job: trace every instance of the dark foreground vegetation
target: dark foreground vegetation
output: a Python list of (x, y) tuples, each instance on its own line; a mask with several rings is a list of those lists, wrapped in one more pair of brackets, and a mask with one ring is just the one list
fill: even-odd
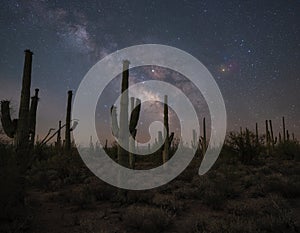
[[(74, 148), (67, 154), (55, 147), (36, 145), (30, 156), (34, 159), (25, 171), (19, 163), (13, 148), (9, 143), (2, 141), (0, 145), (1, 186), (0, 199), (0, 232), (114, 232), (299, 232), (300, 201), (300, 147), (296, 139), (278, 143), (269, 152), (263, 144), (248, 144), (247, 134), (233, 133), (228, 136), (219, 159), (211, 170), (203, 176), (198, 176), (197, 171), (202, 158), (199, 152), (187, 169), (182, 174), (167, 185), (152, 190), (140, 191), (129, 191), (120, 193), (118, 188), (113, 187), (101, 181), (88, 170)], [(117, 150), (111, 147), (111, 151)]]

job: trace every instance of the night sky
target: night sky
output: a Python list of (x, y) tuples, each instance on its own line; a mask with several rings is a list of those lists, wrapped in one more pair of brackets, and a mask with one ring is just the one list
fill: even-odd
[(35, 87), (40, 88), (40, 100), (38, 110), (38, 134), (45, 135), (50, 127), (56, 128), (58, 120), (65, 120), (66, 94), (69, 89), (76, 90), (81, 80), (89, 69), (104, 56), (118, 49), (138, 44), (155, 43), (173, 46), (186, 51), (201, 61), (209, 70), (216, 79), (225, 101), (228, 117), (228, 130), (238, 130), (240, 126), (254, 128), (255, 122), (259, 122), (262, 132), (265, 119), (272, 119), (275, 131), (280, 130), (282, 116), (286, 116), (287, 128), (300, 137), (300, 110), (299, 106), (300, 90), (300, 0), (235, 0), (179, 1), (175, 0), (153, 1), (138, 0), (134, 1), (63, 1), (46, 0), (42, 1), (2, 0), (0, 4), (0, 45), (1, 56), (0, 63), (0, 99), (11, 99), (15, 118), (17, 114), (25, 49), (30, 48), (33, 52), (32, 94)]

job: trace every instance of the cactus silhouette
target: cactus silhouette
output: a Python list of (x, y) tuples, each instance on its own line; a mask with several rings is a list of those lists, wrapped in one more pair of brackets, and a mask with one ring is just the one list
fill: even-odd
[[(124, 60), (123, 63), (122, 81), (121, 88), (120, 113), (119, 126), (118, 123), (117, 110), (116, 106), (111, 106), (112, 130), (113, 135), (127, 148), (131, 148), (134, 152), (135, 148), (135, 139), (137, 131), (136, 129), (139, 118), (141, 106), (141, 101), (137, 98), (134, 106), (134, 97), (131, 98), (131, 109), (132, 111), (130, 117), (129, 126), (128, 121), (129, 117), (128, 116), (129, 98), (127, 90), (128, 89), (129, 67), (130, 62), (128, 60)], [(134, 158), (134, 154), (130, 153), (118, 144), (118, 153), (117, 157), (118, 159), (118, 163), (123, 166), (129, 166), (133, 168), (135, 163)], [(129, 139), (128, 130), (132, 137), (133, 138)]]
[(274, 139), (273, 129), (272, 120), (269, 120), (270, 130), (270, 136), (272, 148), (273, 150), (276, 143), (277, 139), (275, 137)]
[(135, 98), (133, 97), (131, 97), (131, 113), (129, 127), (129, 131), (132, 137), (129, 140), (129, 147), (131, 152), (129, 154), (129, 162), (130, 168), (134, 168), (135, 166), (135, 154), (134, 156), (135, 148), (135, 140), (137, 131), (136, 129), (139, 118), (141, 107), (141, 103), (140, 99), (136, 99), (136, 103), (134, 103)]
[(267, 155), (271, 154), (270, 153), (270, 133), (268, 125), (268, 120), (265, 121), (266, 133), (266, 141)]
[(283, 129), (282, 127), (283, 131), (283, 142), (287, 141), (286, 140), (286, 134), (285, 123), (285, 119), (286, 118), (282, 117), (282, 121)]
[(17, 119), (12, 120), (11, 117), (10, 110), (10, 106), (9, 108), (10, 102), (7, 100), (3, 100), (5, 101), (1, 101), (1, 121), (3, 129), (6, 135), (11, 138), (14, 138), (17, 128)]
[(72, 92), (70, 89), (68, 92), (67, 110), (66, 118), (65, 135), (65, 148), (66, 152), (69, 152), (71, 149), (71, 110), (72, 96)]
[(258, 128), (258, 124), (257, 122), (255, 128), (255, 133), (256, 143), (258, 146), (259, 142), (259, 135)]
[(164, 125), (165, 129), (164, 134), (165, 132), (164, 137), (165, 139), (164, 144), (162, 148), (162, 159), (163, 163), (167, 162), (167, 161), (169, 158), (169, 151), (172, 141), (174, 137), (174, 132), (172, 132), (170, 136), (169, 131), (168, 106), (168, 97), (166, 94), (164, 97)]
[(166, 94), (164, 97), (164, 128), (165, 126), (164, 136), (165, 140), (163, 150), (163, 163), (165, 163), (169, 158), (169, 131), (168, 114), (168, 97)]
[(204, 136), (200, 137), (201, 142), (200, 146), (201, 144), (201, 149), (203, 156), (206, 151), (207, 149), (207, 144), (206, 129), (206, 120), (204, 116), (203, 121), (203, 135)]
[(38, 89), (35, 90), (35, 95), (32, 97), (31, 104), (30, 101), (31, 73), (32, 69), (32, 57), (33, 53), (28, 49), (24, 51), (25, 53), (25, 58), (23, 72), (22, 85), (18, 118), (18, 119), (11, 120), (10, 109), (10, 102), (6, 100), (1, 101), (1, 121), (3, 129), (7, 136), (14, 139), (14, 144), (16, 148), (16, 151), (26, 154), (26, 151), (31, 148), (29, 146), (34, 146), (35, 131), (36, 119), (36, 115), (38, 103)]

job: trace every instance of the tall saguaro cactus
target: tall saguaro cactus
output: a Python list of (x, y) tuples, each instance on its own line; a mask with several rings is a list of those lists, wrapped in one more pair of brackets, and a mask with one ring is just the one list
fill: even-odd
[(286, 134), (285, 123), (285, 119), (286, 118), (282, 117), (283, 131), (283, 142), (287, 141), (286, 140)]
[(20, 101), (19, 114), (18, 123), (15, 140), (15, 145), (19, 148), (26, 148), (28, 144), (29, 140), (29, 118), (30, 96), (31, 77), (32, 67), (32, 57), (33, 53), (29, 50), (25, 50), (25, 59), (23, 73), (22, 87)]
[[(119, 130), (119, 140), (123, 142), (121, 143), (128, 148), (129, 144), (127, 132), (128, 132), (128, 105), (129, 99), (128, 92), (125, 91), (128, 89), (129, 82), (128, 77), (129, 79), (129, 66), (130, 62), (128, 60), (124, 60), (123, 63), (123, 68), (122, 79), (121, 90), (120, 109), (120, 118), (119, 123), (120, 121)], [(128, 153), (125, 149), (120, 146), (118, 146), (118, 161), (120, 165), (127, 166), (128, 164)]]
[(166, 94), (164, 97), (164, 128), (165, 126), (164, 137), (165, 139), (164, 144), (162, 147), (162, 157), (163, 163), (167, 162), (167, 161), (169, 158), (169, 151), (172, 141), (174, 137), (174, 133), (173, 131), (170, 135), (169, 131), (168, 106), (168, 97)]
[(270, 134), (268, 124), (268, 120), (265, 121), (266, 133), (266, 140), (267, 154), (268, 156), (270, 153)]
[(164, 137), (165, 139), (163, 153), (163, 163), (167, 162), (167, 161), (169, 158), (169, 130), (168, 113), (168, 97), (166, 94), (164, 97), (164, 128), (165, 126)]
[(136, 101), (136, 103), (134, 103), (135, 98), (133, 97), (130, 98), (131, 102), (131, 114), (130, 118), (129, 131), (131, 136), (129, 139), (129, 148), (131, 152), (129, 154), (129, 162), (130, 168), (134, 168), (135, 166), (135, 154), (134, 156), (135, 148), (135, 140), (137, 131), (136, 129), (139, 117), (141, 106), (141, 100), (137, 98)]
[(71, 150), (71, 112), (72, 96), (72, 92), (70, 89), (68, 92), (67, 110), (66, 118), (65, 135), (65, 149), (67, 152)]
[(33, 145), (34, 141), (35, 133), (36, 115), (38, 100), (38, 89), (35, 90), (35, 96), (32, 97), (31, 106), (30, 105), (30, 91), (31, 83), (32, 61), (32, 57), (33, 53), (28, 49), (24, 51), (25, 53), (25, 58), (23, 71), (22, 84), (19, 112), (18, 119), (12, 120), (10, 115), (9, 100), (1, 101), (1, 121), (4, 131), (7, 135), (9, 137), (14, 139), (14, 143), (16, 147), (16, 151), (18, 151), (22, 154), (26, 154), (26, 150), (29, 149), (29, 145)]
[(272, 149), (274, 149), (274, 147), (277, 141), (277, 140), (276, 136), (274, 139), (273, 129), (272, 122), (272, 120), (269, 120), (270, 130), (270, 140), (271, 138)]
[(260, 144), (259, 143), (259, 138), (258, 127), (258, 123), (256, 123), (255, 130), (255, 135), (256, 145)]
[(202, 144), (201, 142), (202, 150), (202, 154), (204, 154), (206, 152), (207, 148), (207, 144), (206, 129), (206, 120), (204, 116), (203, 121), (203, 136), (201, 138)]
[[(129, 99), (128, 90), (127, 92), (129, 81), (128, 83), (129, 73), (129, 66), (130, 62), (127, 60), (123, 60), (123, 68), (121, 90), (120, 111), (119, 126), (118, 123), (116, 107), (114, 106), (111, 107), (112, 127), (112, 132), (115, 137), (118, 138), (119, 143), (118, 148), (118, 154), (117, 158), (120, 165), (134, 167), (134, 157), (133, 153), (130, 153), (130, 157), (127, 150), (120, 146), (120, 142), (126, 148), (131, 148), (132, 150), (135, 145), (134, 141), (136, 134), (136, 129), (139, 118), (140, 111), (141, 107), (141, 101), (137, 98), (134, 106), (134, 99), (132, 96), (131, 100), (132, 106), (131, 104), (132, 113), (131, 111), (130, 121), (128, 121), (129, 117), (128, 115)], [(132, 138), (129, 141), (129, 132)]]

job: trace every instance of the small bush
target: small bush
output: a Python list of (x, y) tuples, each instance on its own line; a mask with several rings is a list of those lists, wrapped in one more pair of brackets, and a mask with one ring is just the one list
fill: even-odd
[(184, 203), (176, 198), (175, 195), (169, 195), (159, 194), (155, 194), (153, 198), (153, 204), (165, 210), (170, 211), (173, 213), (175, 213), (184, 209)]
[(283, 177), (279, 176), (270, 176), (266, 178), (264, 186), (265, 191), (271, 193), (276, 193), (281, 195), (286, 198), (299, 198), (300, 196), (300, 183), (299, 179), (296, 179), (299, 177), (294, 178), (284, 179)]
[(241, 162), (245, 164), (247, 164), (252, 163), (255, 158), (256, 160), (262, 151), (262, 140), (260, 137), (259, 141), (256, 141), (256, 136), (251, 132), (247, 129), (245, 129), (247, 130), (241, 133), (230, 132), (227, 138), (226, 143), (227, 153), (231, 154), (236, 157), (238, 157)]
[(161, 209), (153, 208), (154, 207), (140, 206), (130, 206), (124, 215), (124, 223), (127, 227), (132, 228), (141, 232), (151, 233), (156, 232), (161, 232), (165, 230), (170, 224), (171, 220), (171, 218), (166, 212)]
[(296, 141), (288, 141), (280, 143), (275, 147), (274, 155), (280, 158), (287, 159), (294, 159), (298, 161), (300, 161), (300, 146), (298, 142)]
[(72, 190), (73, 191), (68, 190), (60, 192), (54, 199), (55, 199), (61, 202), (62, 203), (69, 203), (69, 204), (77, 206), (80, 209), (85, 209), (92, 208), (96, 201), (96, 197), (95, 196), (91, 190), (87, 185), (82, 185), (84, 186), (77, 187)]

